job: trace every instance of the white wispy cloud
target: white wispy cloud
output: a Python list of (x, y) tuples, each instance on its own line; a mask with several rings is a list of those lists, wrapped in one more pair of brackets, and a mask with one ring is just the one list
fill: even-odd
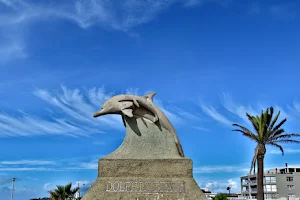
[(13, 58), (25, 58), (27, 56), (24, 50), (24, 46), (16, 41), (14, 41), (10, 43), (5, 45), (0, 45), (0, 53), (1, 57), (0, 58), (0, 62), (3, 62), (8, 61)]
[(177, 107), (178, 108), (172, 108), (172, 111), (182, 118), (183, 118), (189, 121), (196, 121), (198, 122), (203, 120), (202, 116), (199, 115), (199, 113), (191, 112), (189, 112), (183, 109), (181, 109)]
[(219, 112), (212, 106), (207, 106), (202, 103), (200, 103), (200, 106), (204, 113), (206, 114), (215, 120), (228, 126), (230, 126), (234, 123), (232, 122), (226, 117)]
[(89, 166), (90, 167), (14, 167), (4, 168), (0, 168), (0, 171), (8, 172), (15, 171), (48, 171), (55, 171), (59, 172), (66, 171), (75, 171), (92, 170), (96, 169), (98, 168), (93, 168)]
[(255, 2), (256, 3), (253, 3), (250, 5), (249, 14), (256, 15), (254, 14), (259, 14), (261, 12), (261, 8), (260, 4), (259, 4)]
[(96, 155), (98, 156), (84, 157), (77, 157), (64, 159), (52, 160), (53, 161), (45, 160), (24, 160), (4, 161), (0, 161), (0, 170), (1, 172), (22, 171), (76, 171), (93, 170), (98, 168), (98, 159), (104, 155)]
[[(36, 21), (46, 21), (58, 19), (62, 19), (73, 22), (82, 28), (86, 29), (92, 26), (97, 25), (105, 29), (117, 30), (127, 32), (131, 35), (138, 35), (128, 31), (133, 27), (150, 21), (159, 15), (160, 13), (179, 0), (158, 0), (150, 1), (128, 0), (121, 1), (99, 0), (85, 0), (63, 1), (43, 1), (35, 2), (28, 0), (0, 0), (0, 7), (3, 7), (4, 12), (0, 12), (0, 41), (5, 41), (8, 43), (4, 45), (0, 45), (0, 52), (1, 56), (0, 61), (5, 61), (18, 58), (23, 58), (28, 55), (26, 45), (26, 41), (23, 45), (18, 41), (22, 41), (23, 37), (21, 29), (30, 29), (30, 24)], [(6, 40), (5, 36), (16, 34), (12, 40)]]
[(211, 131), (207, 128), (202, 127), (198, 126), (193, 126), (192, 128), (202, 132), (205, 131), (205, 132), (209, 132)]
[(296, 101), (293, 101), (292, 105), (289, 105), (287, 106), (288, 110), (289, 117), (288, 119), (290, 118), (299, 120), (300, 118), (300, 104), (299, 102), (295, 100)]
[(182, 1), (184, 2), (184, 6), (187, 7), (192, 7), (202, 5), (205, 3), (214, 3), (218, 5), (225, 6), (229, 5), (233, 0), (184, 0), (186, 1)]
[(0, 185), (5, 185), (3, 184), (11, 183), (12, 179), (10, 178), (0, 178)]
[(0, 161), (0, 165), (54, 165), (57, 164), (53, 161), (41, 160), (16, 160), (14, 161)]
[[(51, 91), (43, 89), (37, 89), (32, 93), (41, 100), (49, 104), (43, 109), (52, 111), (47, 113), (47, 116), (42, 117), (33, 116), (22, 111), (15, 115), (4, 113), (0, 113), (0, 137), (24, 136), (51, 135), (64, 135), (73, 137), (86, 136), (96, 133), (102, 133), (112, 129), (119, 131), (125, 129), (119, 115), (108, 115), (98, 118), (93, 117), (94, 113), (101, 108), (102, 104), (114, 94), (110, 92), (106, 92), (104, 88), (78, 89), (79, 88), (72, 89), (62, 86), (60, 90), (56, 91)], [(201, 120), (197, 115), (183, 111), (173, 110), (165, 106), (161, 100), (155, 99), (155, 102), (158, 106), (166, 115), (170, 120), (172, 124), (177, 124), (182, 125), (184, 121), (196, 121)], [(132, 92), (129, 89), (128, 92)]]
[[(294, 149), (286, 148), (285, 150), (284, 148), (284, 153), (287, 154), (295, 154), (300, 153), (300, 149)], [(279, 150), (273, 150), (275, 149), (272, 150), (268, 153), (273, 154), (281, 154), (283, 153)]]
[(42, 167), (16, 167), (10, 168), (12, 167), (6, 168), (2, 168), (1, 166), (0, 171), (8, 171), (6, 172), (13, 171), (59, 171), (59, 169), (50, 168)]
[(80, 188), (81, 187), (84, 185), (87, 186), (92, 184), (93, 182), (94, 181), (86, 180), (79, 180), (81, 181), (76, 181), (75, 184), (76, 187), (79, 183)]
[(211, 191), (215, 193), (224, 193), (225, 190), (226, 192), (226, 188), (229, 187), (231, 188), (231, 192), (239, 192), (240, 190), (240, 181), (237, 177), (236, 179), (232, 179), (224, 180), (209, 182), (205, 184), (205, 188), (206, 188)]
[(98, 160), (96, 160), (89, 162), (85, 162), (77, 163), (77, 166), (83, 170), (86, 169), (98, 169)]
[(202, 2), (203, 4), (205, 0), (187, 0), (184, 5), (184, 6), (189, 7), (191, 7), (202, 4)]
[(2, 113), (0, 116), (0, 137), (28, 136), (43, 135), (49, 134), (54, 135), (61, 135), (76, 136), (80, 136), (78, 135), (84, 136), (84, 131), (82, 127), (78, 127), (70, 123), (63, 119), (53, 119), (53, 121), (49, 121), (33, 116), (27, 116), (23, 114), (17, 117)]
[[(22, 29), (29, 30), (31, 24), (38, 21), (42, 21), (46, 22), (54, 20), (63, 20), (72, 22), (82, 28), (85, 29), (96, 25), (104, 29), (122, 31), (128, 33), (129, 36), (137, 36), (140, 34), (132, 32), (133, 27), (146, 23), (154, 19), (173, 5), (177, 3), (187, 6), (199, 5), (203, 0), (148, 0), (144, 1), (136, 0), (125, 0), (121, 1), (113, 0), (84, 0), (62, 1), (57, 0), (51, 1), (12, 0), (0, 0), (0, 7), (5, 7), (5, 12), (0, 12), (0, 41), (7, 41), (2, 36), (15, 34), (14, 39), (10, 40), (7, 46), (0, 46), (1, 60), (9, 60), (19, 58), (23, 58), (29, 55), (28, 50), (29, 46), (24, 38)], [(205, 0), (207, 2), (216, 2), (222, 5), (229, 0)], [(23, 44), (19, 42), (23, 40)]]
[(52, 189), (51, 187), (51, 183), (45, 183), (43, 187), (44, 190), (48, 191)]
[(257, 115), (258, 113), (250, 106), (246, 106), (240, 105), (232, 100), (232, 97), (227, 93), (223, 93), (223, 104), (226, 109), (232, 113), (236, 115), (245, 121), (245, 122), (250, 123), (246, 115), (246, 113), (250, 114), (251, 115)]
[(44, 119), (21, 112), (16, 116), (11, 115), (4, 113), (0, 113), (0, 137), (15, 136), (55, 135), (65, 135), (74, 137), (81, 136), (87, 136), (94, 133), (100, 133), (108, 129), (112, 129), (121, 130), (123, 127), (120, 117), (115, 115), (106, 116), (99, 119), (93, 119), (93, 113), (98, 110), (104, 101), (108, 99), (110, 94), (105, 92), (103, 88), (93, 88), (86, 91), (81, 91), (78, 89), (68, 89), (62, 86), (61, 90), (56, 93), (41, 89), (38, 89), (33, 92), (35, 96), (49, 104), (55, 115), (46, 116), (51, 119)]
[(242, 166), (221, 165), (219, 165), (214, 166), (203, 166), (195, 167), (194, 169), (194, 173), (208, 173), (225, 172), (245, 172), (249, 171), (249, 168)]
[(205, 114), (209, 116), (216, 121), (226, 125), (230, 126), (234, 123), (232, 122), (241, 124), (244, 122), (252, 127), (252, 125), (250, 121), (246, 115), (246, 113), (256, 116), (256, 115), (260, 115), (262, 111), (271, 106), (274, 108), (274, 112), (273, 117), (280, 111), (279, 117), (277, 121), (277, 124), (286, 117), (290, 122), (299, 121), (300, 117), (300, 103), (294, 101), (292, 105), (280, 105), (274, 104), (276, 105), (268, 104), (267, 106), (258, 102), (254, 104), (250, 105), (243, 105), (233, 100), (231, 95), (227, 93), (222, 93), (221, 104), (221, 108), (222, 112), (219, 112), (214, 106), (210, 105), (206, 105), (205, 103), (201, 102), (199, 104), (200, 107)]
[(269, 8), (270, 13), (275, 17), (279, 18), (280, 19), (295, 19), (297, 16), (297, 12), (293, 9), (295, 9), (295, 6), (290, 4), (279, 4), (275, 5), (271, 5)]

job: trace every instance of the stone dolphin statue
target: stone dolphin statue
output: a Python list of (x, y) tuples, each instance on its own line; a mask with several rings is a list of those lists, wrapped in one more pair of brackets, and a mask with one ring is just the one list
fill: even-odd
[(103, 115), (112, 114), (118, 114), (122, 115), (122, 117), (125, 127), (126, 125), (124, 121), (124, 116), (131, 117), (136, 116), (145, 118), (158, 125), (164, 128), (174, 135), (176, 146), (177, 144), (178, 151), (181, 157), (184, 157), (184, 153), (177, 134), (173, 126), (166, 116), (153, 102), (153, 96), (157, 93), (153, 92), (144, 96), (130, 95), (123, 94), (114, 96), (108, 100), (102, 105), (102, 109), (94, 113), (94, 117), (98, 117)]

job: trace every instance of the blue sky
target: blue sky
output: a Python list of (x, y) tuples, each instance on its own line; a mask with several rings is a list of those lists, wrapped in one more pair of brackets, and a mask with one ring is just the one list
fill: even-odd
[[(239, 192), (239, 177), (247, 173), (253, 155), (255, 144), (232, 130), (232, 122), (249, 126), (244, 113), (257, 114), (268, 106), (274, 106), (276, 111), (281, 110), (282, 116), (288, 118), (285, 128), (287, 132), (300, 132), (299, 124), (300, 114), (299, 73), (300, 31), (299, 20), (300, 6), (298, 1), (206, 0), (133, 0), (115, 1), (101, 0), (47, 1), (25, 0), (0, 0), (0, 148), (0, 199), (9, 199), (12, 177), (16, 177), (15, 190), (15, 200), (21, 199), (47, 196), (47, 191), (52, 189), (58, 184), (74, 183), (86, 184), (83, 191), (97, 178), (97, 160), (115, 150), (122, 142), (125, 132), (120, 116), (107, 116), (95, 119), (91, 116), (107, 98), (120, 93), (132, 93), (143, 95), (150, 91), (156, 91), (155, 101), (165, 112), (175, 126), (187, 157), (193, 159), (194, 169), (194, 176), (200, 187), (210, 189), (214, 192), (226, 192), (226, 187), (231, 186), (233, 192)], [(266, 168), (283, 167), (286, 162), (293, 166), (299, 166), (300, 145), (284, 145), (286, 153), (283, 158), (276, 149), (269, 148), (265, 161)]]

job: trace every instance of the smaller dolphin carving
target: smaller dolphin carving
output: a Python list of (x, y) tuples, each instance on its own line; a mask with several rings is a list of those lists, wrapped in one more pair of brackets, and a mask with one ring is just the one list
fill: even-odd
[(183, 149), (180, 143), (176, 132), (174, 128), (171, 123), (162, 111), (158, 107), (153, 104), (153, 98), (156, 93), (152, 92), (144, 96), (130, 95), (117, 95), (113, 97), (108, 100), (103, 104), (102, 109), (94, 113), (94, 117), (98, 117), (103, 115), (112, 114), (121, 114), (125, 128), (126, 126), (124, 119), (124, 115), (130, 118), (134, 116), (142, 117), (147, 119), (158, 125), (160, 125), (170, 132), (170, 133), (174, 135), (175, 140), (180, 156), (184, 157)]
[(141, 106), (152, 113), (154, 116), (154, 122), (158, 121), (158, 116), (155, 109), (153, 107), (149, 101), (148, 98), (153, 98), (154, 94), (156, 93), (151, 93), (145, 96), (127, 95), (117, 95), (108, 100), (103, 104), (102, 109), (94, 114), (94, 117), (96, 117), (109, 114), (121, 114), (125, 115), (129, 117), (133, 117), (133, 114), (134, 106), (139, 107)]

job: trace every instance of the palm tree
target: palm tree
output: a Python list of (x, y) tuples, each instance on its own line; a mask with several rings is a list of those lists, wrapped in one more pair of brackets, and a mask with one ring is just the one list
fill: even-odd
[(300, 134), (291, 133), (287, 133), (281, 127), (287, 120), (286, 118), (284, 119), (276, 125), (275, 125), (277, 121), (280, 114), (280, 110), (273, 118), (274, 109), (272, 107), (265, 109), (264, 113), (263, 110), (260, 115), (252, 116), (246, 113), (246, 115), (253, 126), (255, 132), (250, 131), (249, 129), (243, 126), (236, 124), (232, 125), (240, 128), (232, 130), (241, 132), (245, 136), (256, 142), (257, 144), (250, 168), (250, 174), (257, 161), (257, 200), (264, 200), (263, 182), (264, 164), (264, 157), (266, 153), (266, 145), (270, 145), (279, 148), (284, 156), (284, 151), (280, 143), (300, 143), (300, 141), (294, 140), (293, 141), (292, 137), (300, 137)]
[(72, 183), (70, 183), (64, 186), (58, 185), (57, 184), (57, 188), (52, 191), (49, 191), (50, 195), (50, 199), (53, 200), (70, 200), (74, 198), (74, 194), (80, 189), (77, 187), (73, 189), (71, 189), (72, 185)]

